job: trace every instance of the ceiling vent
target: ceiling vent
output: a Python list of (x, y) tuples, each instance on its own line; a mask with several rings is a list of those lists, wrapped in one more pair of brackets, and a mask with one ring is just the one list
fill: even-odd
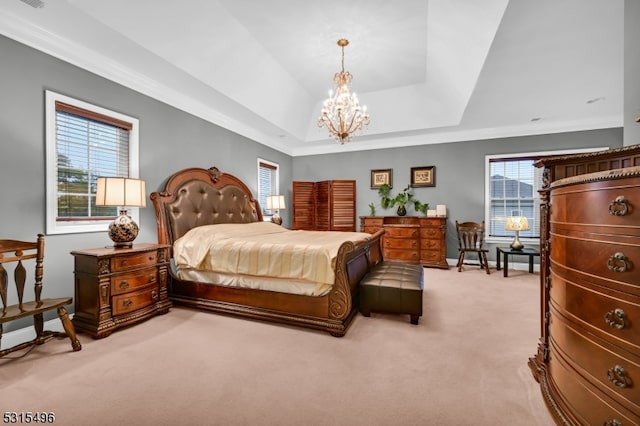
[(43, 1), (39, 0), (19, 0), (22, 2), (34, 8), (43, 8), (45, 4)]

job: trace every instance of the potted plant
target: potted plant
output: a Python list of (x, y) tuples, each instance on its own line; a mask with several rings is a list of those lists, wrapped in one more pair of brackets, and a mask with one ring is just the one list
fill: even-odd
[(387, 184), (383, 184), (378, 191), (381, 197), (381, 206), (384, 208), (391, 208), (398, 205), (397, 212), (398, 216), (406, 216), (406, 205), (413, 199), (413, 195), (411, 186), (409, 185), (403, 190), (393, 197), (392, 197), (390, 193), (391, 187)]
[(372, 202), (373, 203), (369, 203), (368, 207), (370, 208), (370, 216), (375, 216), (376, 210), (375, 204)]
[(429, 209), (429, 205), (428, 203), (424, 203), (424, 204), (417, 200), (414, 203), (414, 210), (415, 208), (416, 212), (419, 212), (425, 215), (427, 214), (427, 210)]

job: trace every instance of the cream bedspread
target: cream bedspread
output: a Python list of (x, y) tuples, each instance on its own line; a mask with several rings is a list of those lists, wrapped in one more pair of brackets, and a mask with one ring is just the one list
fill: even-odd
[(174, 257), (177, 267), (181, 267), (227, 273), (299, 279), (319, 283), (333, 284), (335, 280), (334, 263), (340, 245), (347, 241), (359, 241), (371, 238), (370, 234), (358, 232), (312, 231), (290, 230), (269, 222), (254, 222), (242, 224), (221, 224), (201, 226), (192, 229), (174, 243)]

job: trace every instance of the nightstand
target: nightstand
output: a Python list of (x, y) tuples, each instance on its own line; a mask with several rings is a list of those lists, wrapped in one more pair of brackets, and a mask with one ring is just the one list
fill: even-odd
[(167, 313), (172, 305), (167, 293), (169, 258), (170, 245), (148, 244), (134, 244), (132, 248), (117, 248), (111, 247), (81, 250), (70, 252), (74, 257), (75, 295), (75, 312), (72, 320), (77, 331), (87, 333), (96, 338), (108, 337), (114, 330), (139, 322), (155, 315)]

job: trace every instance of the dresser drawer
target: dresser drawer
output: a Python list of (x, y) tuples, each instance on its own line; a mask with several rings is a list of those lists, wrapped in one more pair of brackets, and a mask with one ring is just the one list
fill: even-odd
[(155, 266), (157, 263), (157, 251), (147, 251), (142, 253), (130, 254), (126, 256), (116, 256), (111, 259), (111, 272), (129, 271), (135, 268), (150, 266)]
[(158, 289), (155, 287), (134, 292), (112, 297), (112, 308), (114, 316), (120, 315), (140, 309), (150, 305), (158, 300)]
[[(550, 260), (552, 264), (565, 265), (567, 269), (572, 269), (582, 273), (615, 281), (626, 283), (628, 292), (640, 294), (640, 239), (628, 237), (615, 237), (610, 235), (588, 234), (579, 236), (575, 234), (567, 235), (555, 233), (552, 237)], [(626, 243), (619, 241), (624, 239)]]
[(420, 222), (421, 226), (426, 227), (438, 227), (443, 226), (445, 222), (445, 218), (420, 218)]
[(422, 242), (421, 247), (424, 250), (440, 250), (442, 246), (442, 241), (439, 239), (430, 239), (424, 240), (423, 238)]
[(364, 226), (371, 226), (382, 227), (384, 218), (380, 217), (375, 217), (377, 218), (368, 218), (362, 219)]
[(441, 239), (442, 237), (442, 229), (436, 228), (424, 228), (420, 230), (420, 234), (421, 238), (426, 239)]
[(125, 274), (113, 276), (111, 279), (111, 289), (112, 295), (116, 295), (132, 291), (142, 287), (157, 283), (158, 279), (158, 273), (157, 268), (154, 267)]
[(557, 311), (551, 305), (550, 333), (555, 344), (562, 348), (563, 354), (569, 362), (580, 374), (597, 387), (606, 391), (614, 397), (622, 402), (634, 412), (640, 413), (640, 358), (588, 333), (584, 330), (562, 319)]
[(386, 236), (383, 239), (383, 247), (388, 248), (413, 249), (417, 250), (419, 247), (419, 241), (415, 239), (405, 238), (390, 238)]
[(369, 234), (374, 234), (383, 228), (380, 227), (372, 226), (366, 226), (362, 228), (362, 232), (371, 233)]
[(600, 390), (585, 380), (571, 368), (552, 343), (550, 354), (550, 360), (548, 366), (553, 388), (558, 390), (562, 397), (562, 401), (569, 406), (570, 412), (577, 417), (579, 424), (588, 425), (614, 425), (616, 420), (623, 426), (640, 424), (640, 416), (632, 412), (625, 406), (613, 400)]
[(418, 238), (419, 234), (419, 229), (416, 227), (392, 226), (385, 226), (385, 236), (393, 237), (408, 238)]
[(563, 313), (587, 328), (603, 337), (607, 338), (615, 344), (626, 347), (630, 350), (640, 354), (640, 298), (591, 284), (587, 282), (579, 281), (574, 282), (566, 279), (552, 270), (552, 284), (550, 290), (551, 299), (560, 309), (564, 309)]
[(424, 262), (437, 262), (441, 260), (442, 260), (442, 253), (439, 251), (435, 251), (421, 250), (421, 260)]
[(418, 250), (412, 250), (394, 249), (384, 248), (383, 246), (383, 257), (386, 259), (401, 260), (399, 261), (419, 262), (420, 258)]
[[(640, 189), (640, 178), (616, 180), (575, 185), (568, 187), (562, 187), (553, 191), (551, 202), (551, 221), (555, 222), (602, 226), (609, 226), (614, 233), (619, 229), (623, 235), (640, 235)], [(629, 229), (622, 230), (621, 228), (629, 227)]]

